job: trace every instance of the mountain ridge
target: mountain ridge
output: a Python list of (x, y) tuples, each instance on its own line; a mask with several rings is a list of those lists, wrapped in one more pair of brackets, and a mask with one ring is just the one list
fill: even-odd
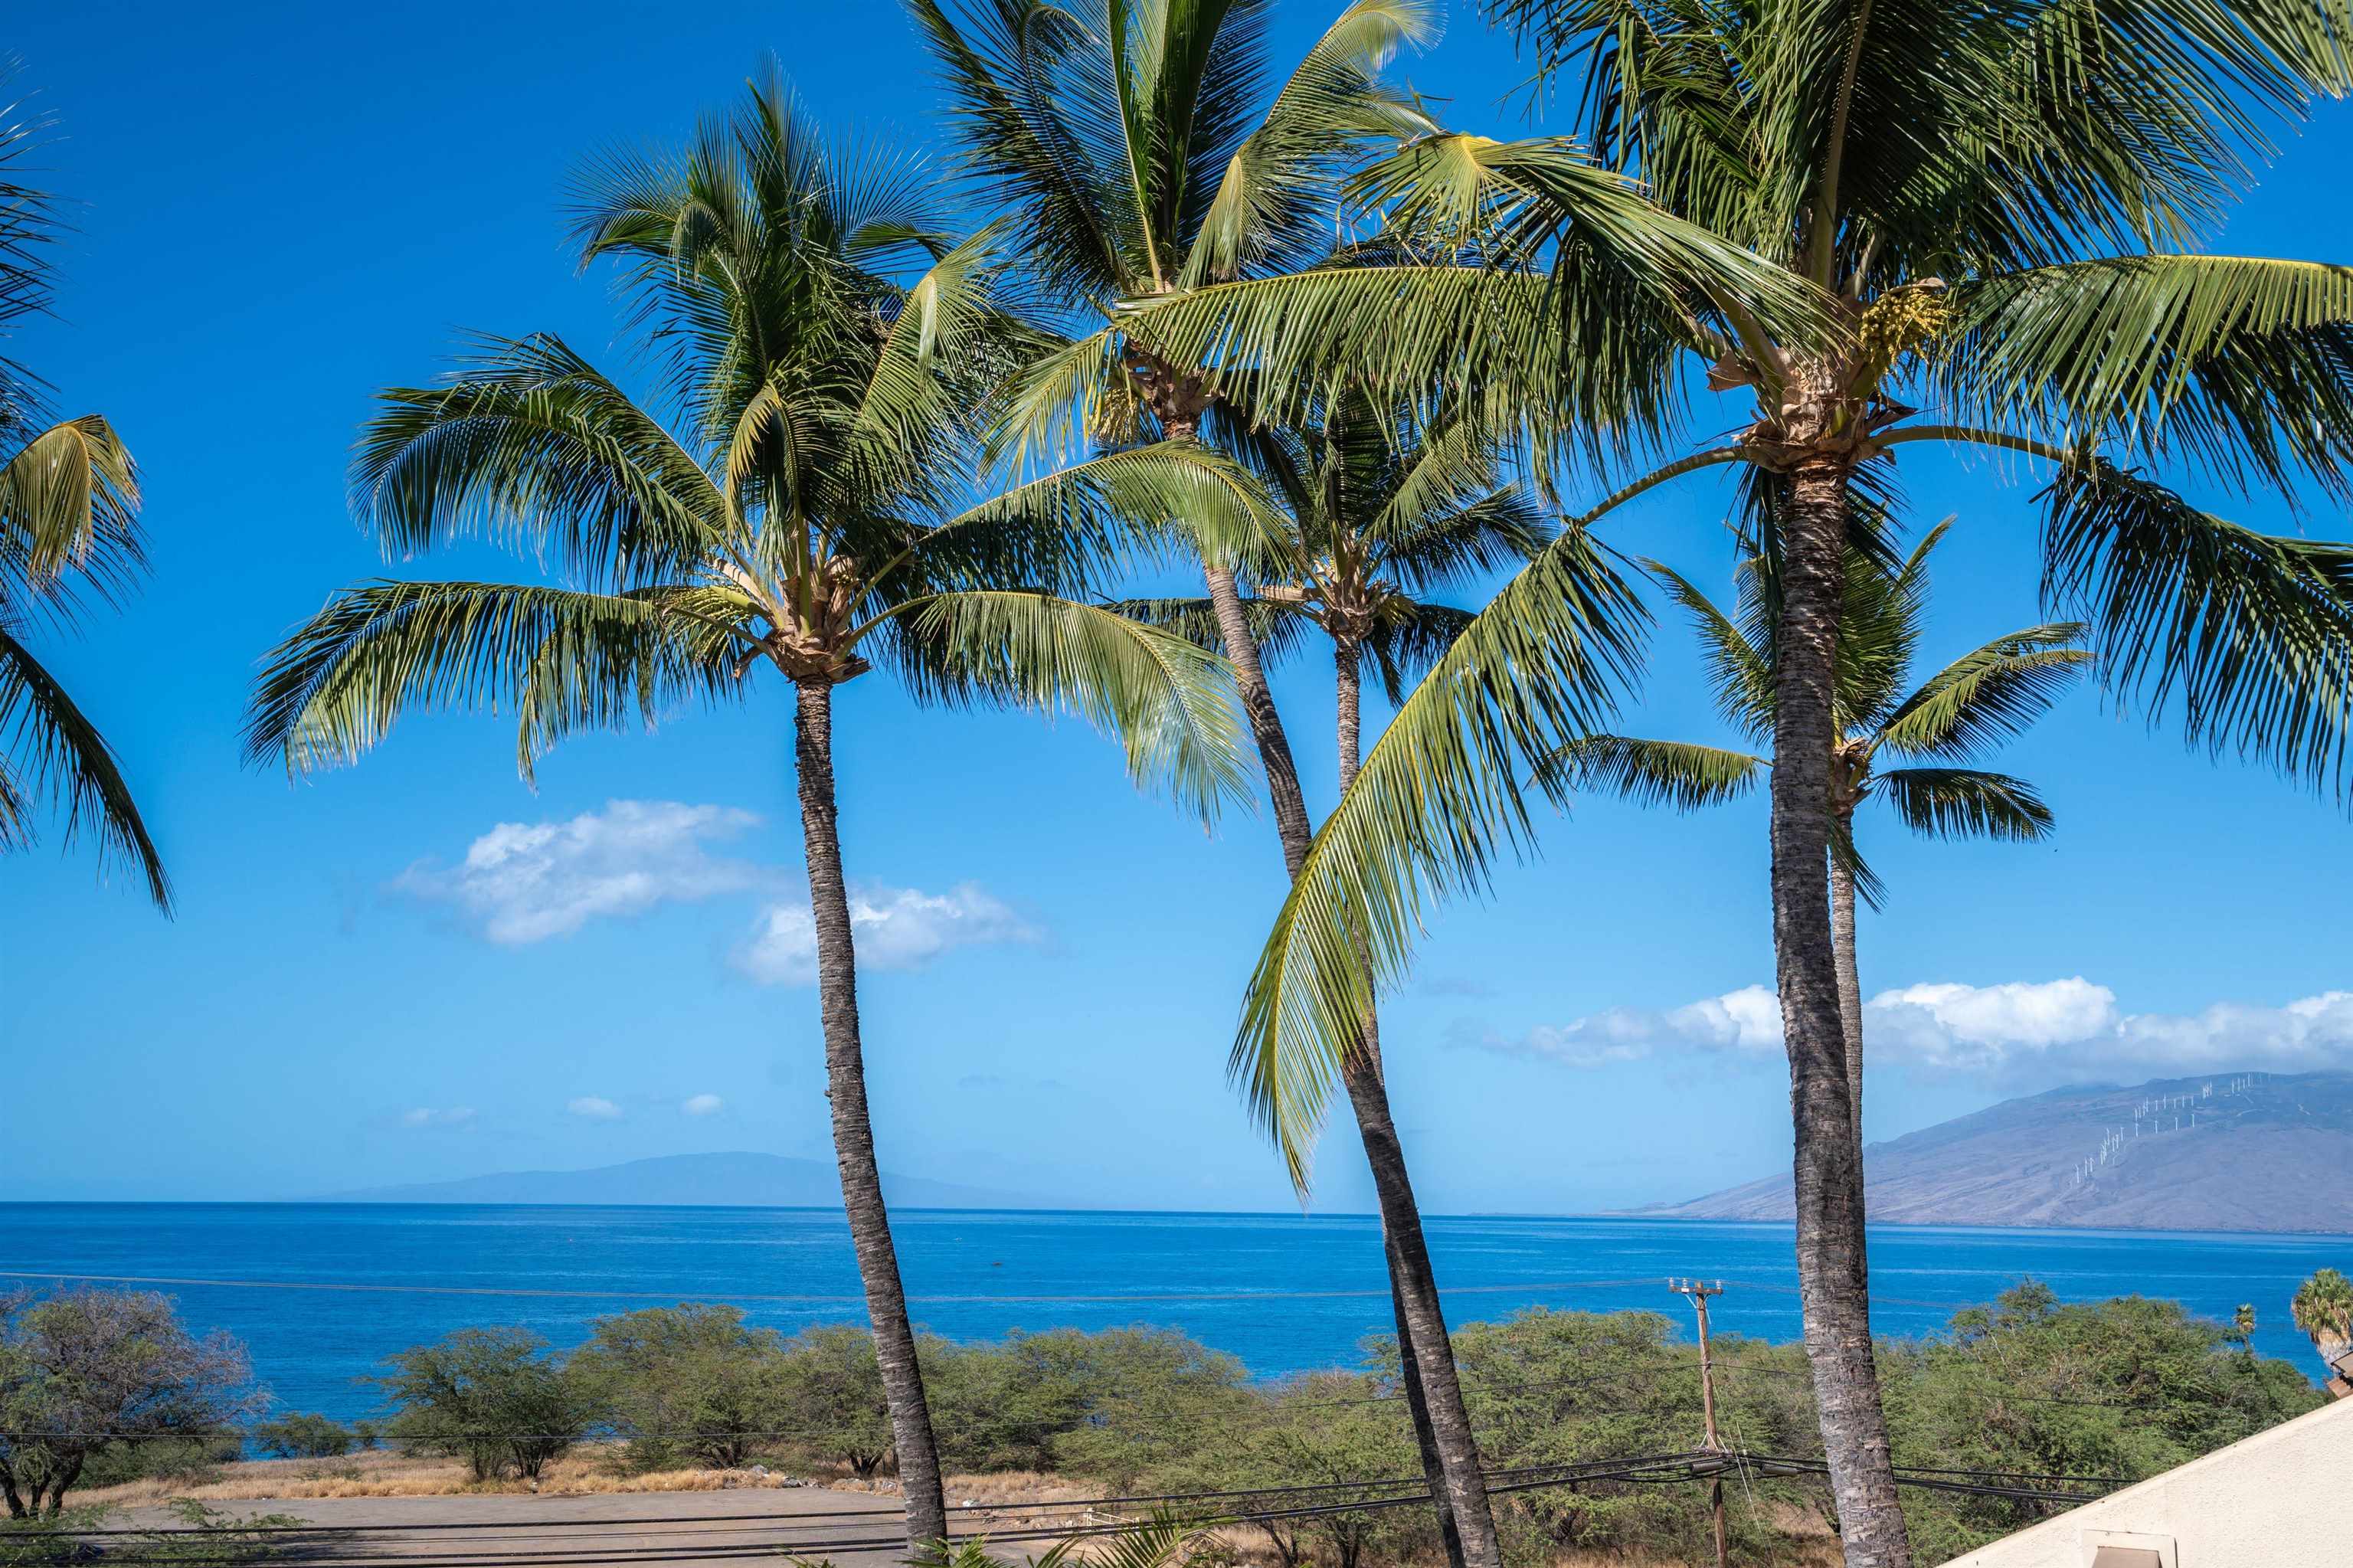
[[(841, 1208), (838, 1171), (831, 1162), (744, 1150), (654, 1157), (576, 1170), (502, 1171), (451, 1180), (369, 1187), (325, 1194), (320, 1201), (342, 1202), (491, 1203), (616, 1206), (719, 1206)], [(903, 1208), (1025, 1209), (1050, 1206), (1038, 1197), (887, 1172), (881, 1175), (886, 1202)]]
[[(2353, 1234), (2353, 1073), (2297, 1074), (2230, 1074), (2151, 1081), (2138, 1086), (2077, 1085), (2010, 1100), (1866, 1148), (1866, 1205), (1875, 1224)], [(1697, 1198), (1633, 1210), (1648, 1217), (1788, 1221), (1794, 1214), (1790, 1176), (1778, 1173)]]

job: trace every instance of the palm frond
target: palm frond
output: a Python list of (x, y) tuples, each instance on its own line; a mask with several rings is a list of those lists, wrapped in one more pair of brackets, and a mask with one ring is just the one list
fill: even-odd
[(920, 550), (923, 581), (934, 587), (1020, 584), (1070, 596), (1087, 595), (1111, 568), (1133, 563), (1136, 553), (1174, 546), (1250, 568), (1281, 546), (1285, 519), (1258, 477), (1234, 461), (1198, 443), (1179, 439), (1105, 452), (1082, 463), (1044, 472), (1005, 489), (927, 533)]
[(1182, 280), (1184, 286), (1312, 265), (1328, 246), (1331, 217), (1348, 155), (1378, 136), (1402, 141), (1440, 129), (1418, 104), (1382, 87), (1380, 74), (1401, 46), (1424, 46), (1437, 36), (1438, 15), (1425, 0), (1353, 0), (1305, 56), (1276, 94), (1261, 123), (1237, 147), (1223, 170), (1188, 254)]
[(2285, 491), (2298, 468), (2342, 493), (2353, 455), (2353, 268), (2299, 261), (2161, 254), (2079, 261), (1986, 279), (1956, 291), (1953, 332), (1937, 357), (1938, 389), (1964, 418), (2015, 423), (2065, 440), (2102, 435), (2153, 457), (2179, 457), (2235, 483), (2250, 476)]
[(105, 418), (87, 415), (35, 433), (0, 469), (0, 609), (26, 614), (39, 599), (71, 600), (76, 579), (91, 584), (104, 596), (118, 591), (145, 569), (145, 555), (137, 519), (140, 498), (136, 470), (129, 453)]
[(1975, 838), (2013, 842), (2036, 842), (2048, 837), (2054, 828), (2054, 816), (2032, 786), (2021, 779), (1995, 772), (1949, 768), (1903, 768), (1876, 773), (1872, 788), (1912, 831), (1936, 838)]
[(1700, 640), (1712, 697), (1721, 718), (1742, 733), (1759, 739), (1771, 734), (1776, 688), (1769, 650), (1751, 639), (1750, 633), (1685, 577), (1656, 561), (1645, 561), (1645, 569), (1664, 587), (1669, 598), (1687, 613)]
[(1012, 589), (954, 591), (910, 603), (889, 620), (881, 657), (896, 665), (919, 701), (961, 705), (991, 703), (1046, 713), (1071, 710), (1124, 746), (1131, 777), (1141, 788), (1157, 788), (1208, 823), (1226, 805), (1250, 800), (1252, 789), (1229, 673), (1222, 660), (1175, 633), (1125, 618), (1108, 608)]
[(1751, 792), (1769, 763), (1760, 756), (1701, 745), (1607, 735), (1580, 736), (1556, 751), (1543, 765), (1567, 792), (1612, 793), (1646, 807), (1667, 806), (1684, 813), (1740, 798)]
[(656, 588), (613, 596), (541, 587), (464, 582), (377, 582), (342, 591), (270, 653), (250, 702), (244, 734), (246, 758), (255, 765), (275, 760), (295, 774), (351, 762), (383, 739), (404, 711), (493, 711), (518, 715), (518, 769), (528, 780), (536, 758), (554, 740), (575, 728), (653, 723), (681, 702), (717, 702), (741, 691), (736, 662), (747, 644), (725, 619), (741, 602), (713, 589)]
[(2139, 473), (2085, 459), (2064, 464), (2045, 493), (2043, 597), (2048, 607), (2084, 620), (2105, 681), (2116, 694), (2143, 702), (2154, 725), (2178, 698), (2186, 738), (2218, 753), (2232, 751), (2316, 784), (2348, 787), (2347, 738), (2353, 726), (2353, 546), (2274, 537), (2212, 516)]
[(1253, 376), (1264, 417), (1292, 418), (1324, 387), (1353, 381), (1385, 401), (1427, 398), (1432, 387), (1478, 387), (1501, 429), (1539, 410), (1548, 429), (1574, 431), (1593, 453), (1619, 457), (1673, 427), (1681, 408), (1680, 355), (1709, 338), (1704, 321), (1737, 307), (1804, 341), (1827, 329), (1815, 294), (1788, 272), (1650, 203), (1639, 185), (1558, 141), (1507, 143), (1442, 135), (1416, 142), (1359, 175), (1352, 197), (1383, 215), (1397, 235), (1387, 255), (1341, 258), (1315, 270), (1203, 286), (1166, 301), (1136, 302), (1121, 310), (1120, 325), (1166, 360)]
[[(1224, 640), (1211, 601), (1205, 598), (1140, 598), (1107, 601), (1104, 606), (1115, 613), (1172, 633), (1207, 652), (1222, 655)], [(1253, 641), (1262, 663), (1271, 666), (1299, 651), (1315, 627), (1314, 621), (1300, 603), (1244, 595), (1240, 602)]]
[(1528, 852), (1534, 829), (1518, 781), (1533, 765), (1610, 713), (1638, 662), (1646, 620), (1639, 601), (1587, 535), (1576, 530), (1546, 548), (1476, 617), (1403, 704), (1314, 842), (1260, 957), (1229, 1068), (1254, 1116), (1282, 1148), (1294, 1181), (1303, 1187), (1332, 1082), (1377, 992), (1403, 973), (1429, 901), (1484, 887), (1498, 851)]
[(1895, 708), (1878, 731), (1877, 745), (1896, 755), (1968, 760), (2023, 732), (2091, 668), (2093, 654), (2073, 644), (2084, 634), (2082, 624), (2067, 622), (2029, 628), (1995, 640), (1951, 662), (1921, 684)]
[(1450, 606), (1415, 600), (1401, 607), (1401, 613), (1383, 618), (1360, 647), (1360, 662), (1369, 662), (1392, 708), (1404, 703), (1408, 690), (1440, 660), (1475, 619), (1474, 612)]
[(162, 861), (110, 745), (50, 673), (5, 624), (0, 624), (0, 843), (23, 843), (33, 836), (27, 815), (38, 800), (66, 812), (65, 842), (69, 846), (82, 832), (93, 835), (106, 857), (118, 857), (137, 868), (156, 907), (169, 914), (173, 894)]
[(1049, 0), (1005, 0), (987, 5), (939, 0), (906, 0), (949, 95), (950, 121), (963, 163), (977, 182), (984, 207), (1015, 214), (1017, 246), (1049, 291), (1065, 297), (1115, 297), (1129, 292), (1142, 266), (1140, 233), (1112, 198), (1115, 150), (1123, 143), (1099, 43), (1080, 16)]
[(394, 555), (422, 553), (448, 537), (484, 534), (512, 544), (550, 547), (567, 567), (593, 581), (626, 584), (674, 573), (702, 560), (727, 530), (728, 507), (718, 487), (678, 439), (560, 340), (545, 335), (517, 340), (480, 338), (468, 364), (441, 387), (386, 389), (356, 449), (350, 476), (353, 511)]

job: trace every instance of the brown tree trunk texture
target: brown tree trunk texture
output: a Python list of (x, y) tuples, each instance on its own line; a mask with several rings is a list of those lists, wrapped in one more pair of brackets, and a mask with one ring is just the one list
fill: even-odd
[[(1400, 1354), (1400, 1370), (1450, 1563), (1462, 1568), (1499, 1568), (1501, 1556), (1488, 1497), (1415, 1196), (1393, 1118), (1382, 1068), (1377, 1016), (1368, 1012), (1360, 1048), (1343, 1065), (1343, 1075), (1372, 1173), (1381, 1213)], [(1346, 642), (1335, 643), (1338, 783), (1344, 796), (1359, 768), (1361, 741), (1361, 687), (1357, 649)]]
[[(46, 1512), (51, 1518), (58, 1517), (62, 1511), (63, 1499), (71, 1487), (79, 1480), (85, 1463), (83, 1456), (78, 1453), (69, 1457), (60, 1470), (49, 1478), (49, 1489)], [(35, 1502), (36, 1512), (42, 1511), (37, 1489)]]
[(27, 1517), (26, 1507), (16, 1483), (15, 1475), (0, 1463), (0, 1499), (5, 1499), (10, 1518), (22, 1519)]
[(1852, 871), (1833, 862), (1831, 871), (1831, 918), (1843, 1044), (1847, 1070), (1852, 1140), (1859, 1171), (1862, 1170), (1863, 1136), (1862, 1131), (1863, 1050), (1862, 1012), (1856, 938), (1856, 887)]
[(1293, 757), (1262, 669), (1231, 569), (1205, 564), (1204, 577), (1229, 662), (1234, 667), (1247, 720), (1268, 779), (1270, 796), (1288, 874), (1296, 878), (1313, 836)]
[(1792, 503), (1782, 540), (1783, 599), (1778, 652), (1770, 815), (1772, 904), (1778, 992), (1790, 1072), (1797, 1251), (1805, 1336), (1846, 1568), (1909, 1568), (1911, 1554), (1896, 1490), (1874, 1367), (1868, 1301), (1862, 1184), (1855, 1139), (1828, 889), (1833, 664), (1841, 605), (1849, 464), (1841, 456), (1802, 458), (1792, 473)]
[[(1398, 1333), (1400, 1381), (1412, 1420), (1422, 1465), (1437, 1506), (1442, 1541), (1451, 1568), (1461, 1568), (1467, 1560), (1427, 1393), (1426, 1373), (1415, 1347), (1417, 1335), (1401, 1281), (1413, 1271), (1413, 1265), (1399, 1251), (1397, 1236), (1384, 1215), (1384, 1252), (1390, 1277), (1393, 1314)], [(1339, 788), (1344, 796), (1356, 773), (1361, 753), (1361, 698), (1356, 650), (1345, 644), (1335, 644)], [(1385, 1088), (1377, 1068), (1364, 1086), (1350, 1082), (1351, 1101), (1364, 1128), (1368, 1108), (1384, 1122), (1390, 1118)], [(1377, 1062), (1377, 1020), (1367, 1020), (1366, 1041), (1373, 1061)], [(1410, 1192), (1400, 1156), (1398, 1177), (1410, 1202)], [(1446, 1335), (1442, 1315), (1435, 1321), (1438, 1335)], [(1450, 1340), (1447, 1360), (1450, 1375), (1452, 1371)]]
[(797, 682), (797, 764), (811, 900), (833, 1134), (848, 1221), (862, 1281), (893, 1436), (910, 1552), (920, 1555), (947, 1537), (942, 1476), (901, 1273), (880, 1183), (863, 1073), (852, 932), (841, 862), (831, 748), (831, 682), (818, 678)]

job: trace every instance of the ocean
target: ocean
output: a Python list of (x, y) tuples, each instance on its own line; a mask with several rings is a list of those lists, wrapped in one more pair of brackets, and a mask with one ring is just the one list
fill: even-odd
[[(192, 1327), (225, 1330), (244, 1341), (278, 1408), (362, 1418), (379, 1403), (366, 1378), (386, 1354), (468, 1325), (520, 1324), (566, 1348), (585, 1339), (596, 1316), (683, 1300), (736, 1301), (752, 1321), (790, 1331), (814, 1323), (863, 1319), (854, 1261), (839, 1212), (776, 1209), (327, 1204), (0, 1204), (0, 1283), (49, 1287), (57, 1276), (136, 1281), (175, 1297)], [(990, 1339), (1018, 1330), (1146, 1324), (1178, 1329), (1265, 1376), (1355, 1362), (1361, 1341), (1390, 1322), (1377, 1224), (1370, 1216), (930, 1210), (893, 1215), (916, 1321), (952, 1340)], [(2317, 1369), (2286, 1305), (2295, 1285), (2316, 1266), (2353, 1265), (2353, 1238), (2308, 1235), (1885, 1227), (1872, 1233), (1875, 1328), (1896, 1336), (1936, 1333), (1956, 1310), (2031, 1277), (2071, 1301), (2136, 1293), (2174, 1298), (2200, 1314), (2225, 1319), (2242, 1301), (2256, 1306), (2259, 1350)], [(1638, 1218), (1447, 1217), (1427, 1221), (1433, 1255), (1453, 1323), (1501, 1318), (1531, 1308), (1662, 1310), (1688, 1330), (1688, 1308), (1662, 1287), (1664, 1276), (1723, 1278), (1728, 1289), (1711, 1309), (1718, 1330), (1785, 1340), (1799, 1330), (1788, 1226)]]

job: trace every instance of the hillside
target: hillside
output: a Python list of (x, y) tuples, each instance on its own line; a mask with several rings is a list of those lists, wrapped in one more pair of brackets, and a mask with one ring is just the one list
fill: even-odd
[[(2010, 1101), (1866, 1149), (1866, 1192), (1871, 1218), (1877, 1223), (2154, 1229), (2353, 1232), (2353, 1074), (2231, 1075), (2154, 1081), (2133, 1087), (2077, 1086)], [(1684, 1202), (1650, 1207), (1644, 1213), (1716, 1219), (1789, 1219), (1793, 1213), (1790, 1177), (1785, 1172)]]
[[(831, 1162), (750, 1152), (728, 1152), (652, 1158), (586, 1170), (503, 1172), (443, 1181), (373, 1188), (330, 1194), (325, 1201), (370, 1202), (802, 1207), (837, 1208), (841, 1202), (837, 1170)], [(1036, 1198), (883, 1172), (884, 1198), (894, 1206), (916, 1208), (1024, 1208), (1043, 1206)]]

